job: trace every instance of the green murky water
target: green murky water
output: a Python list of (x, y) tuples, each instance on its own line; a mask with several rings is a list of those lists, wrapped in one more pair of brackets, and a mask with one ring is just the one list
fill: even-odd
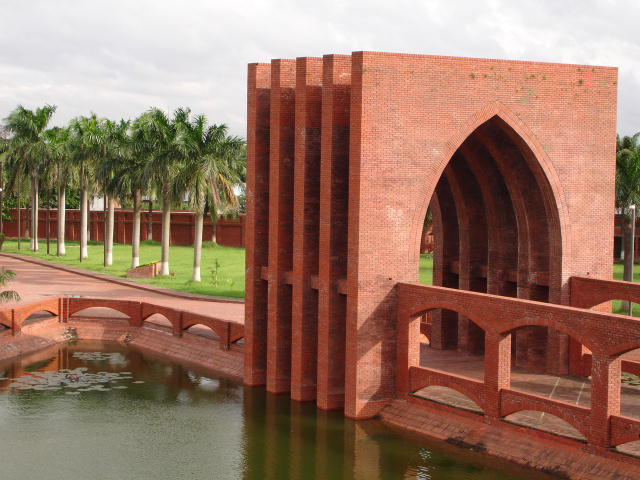
[(56, 347), (0, 367), (0, 462), (3, 479), (96, 479), (321, 479), (469, 479), (488, 480), (549, 478), (487, 459), (477, 454), (403, 435), (376, 421), (356, 422), (343, 419), (342, 414), (317, 411), (313, 405), (292, 402), (285, 396), (267, 395), (262, 388), (245, 388), (237, 381), (192, 370), (119, 345), (94, 342), (79, 342), (74, 345)]

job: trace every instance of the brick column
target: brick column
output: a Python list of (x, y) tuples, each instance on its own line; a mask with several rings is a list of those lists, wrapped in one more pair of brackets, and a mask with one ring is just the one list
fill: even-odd
[[(247, 178), (246, 251), (245, 310), (244, 383), (248, 385), (264, 385), (266, 381), (267, 307), (267, 283), (261, 278), (262, 270), (268, 263), (269, 174), (270, 110), (270, 64), (250, 64), (248, 68), (247, 157)], [(146, 228), (147, 222), (143, 221), (141, 227)]]
[(320, 139), (322, 88), (322, 58), (303, 57), (296, 60), (295, 128), (294, 205), (293, 248), (292, 325), (291, 398), (300, 401), (307, 401), (316, 399), (317, 329), (318, 291), (311, 288), (311, 276), (318, 273), (319, 204), (320, 186)]
[[(438, 183), (431, 201), (434, 238), (433, 285), (454, 288), (459, 288), (459, 275), (451, 271), (452, 262), (458, 260), (459, 250), (459, 236), (458, 221), (452, 193), (445, 176), (443, 176)], [(434, 310), (432, 314), (431, 347), (439, 350), (456, 347), (458, 335), (458, 313), (451, 311)]]
[(419, 316), (411, 318), (406, 315), (406, 307), (403, 303), (399, 295), (397, 325), (397, 361), (396, 366), (396, 396), (401, 399), (407, 399), (410, 386), (410, 381), (409, 370), (411, 366), (419, 366), (420, 360), (420, 324), (422, 316)]
[(594, 352), (592, 356), (592, 363), (591, 372), (592, 380), (591, 403), (591, 432), (589, 442), (602, 447), (609, 447), (611, 440), (610, 419), (611, 415), (619, 415), (620, 411), (621, 379), (621, 361), (619, 357), (613, 358)]
[(351, 57), (340, 55), (328, 55), (323, 57), (323, 79), (320, 202), (318, 293), (318, 329), (317, 406), (322, 409), (340, 409), (344, 407), (345, 369), (345, 337), (346, 297), (337, 292), (336, 281), (346, 277), (347, 254), (349, 153), (349, 130)]
[(271, 68), (270, 140), (269, 197), (268, 299), (267, 342), (267, 390), (274, 393), (290, 392), (291, 378), (292, 287), (287, 281), (293, 266), (293, 212), (295, 101), (296, 65), (295, 60), (280, 59), (272, 61)]
[(485, 349), (484, 372), (485, 396), (485, 414), (490, 417), (500, 418), (500, 389), (509, 389), (510, 385), (511, 355), (511, 334), (499, 334), (492, 332), (485, 332)]

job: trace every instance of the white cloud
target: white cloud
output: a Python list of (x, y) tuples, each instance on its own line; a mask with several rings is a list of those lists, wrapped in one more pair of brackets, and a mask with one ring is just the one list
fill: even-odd
[(207, 115), (211, 122), (226, 122), (234, 134), (245, 136), (246, 96), (246, 66), (248, 62), (366, 50), (600, 64), (619, 66), (619, 133), (630, 134), (640, 130), (640, 48), (635, 28), (640, 15), (640, 3), (634, 0), (586, 0), (579, 2), (544, 0), (488, 0), (482, 1), (442, 0), (300, 1), (291, 0), (214, 2), (203, 0), (180, 2), (157, 0), (87, 2), (78, 0), (34, 1), (4, 0), (0, 14), (0, 118), (20, 103), (33, 107), (46, 102), (58, 104), (55, 124), (64, 124), (71, 118), (91, 111), (113, 118), (132, 118), (153, 104), (168, 109), (186, 105)]

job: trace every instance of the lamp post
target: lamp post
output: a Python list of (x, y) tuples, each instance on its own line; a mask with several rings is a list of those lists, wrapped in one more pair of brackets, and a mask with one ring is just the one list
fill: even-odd
[(153, 216), (153, 211), (152, 207), (153, 203), (151, 196), (146, 196), (141, 200), (144, 202), (148, 202), (148, 228), (147, 240), (152, 240), (153, 238), (152, 233), (153, 221), (152, 214)]
[[(630, 249), (631, 261), (630, 260), (631, 266), (631, 281), (633, 282), (634, 273), (635, 239), (635, 234), (636, 212), (636, 206), (637, 205), (633, 204), (628, 207), (631, 211), (632, 220), (631, 225), (631, 245)], [(631, 316), (632, 314), (632, 303), (630, 300), (628, 303), (628, 315)]]

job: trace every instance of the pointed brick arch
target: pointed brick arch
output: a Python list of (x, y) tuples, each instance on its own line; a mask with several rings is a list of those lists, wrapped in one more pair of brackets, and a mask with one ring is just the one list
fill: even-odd
[[(552, 234), (554, 238), (553, 251), (559, 260), (570, 256), (571, 243), (563, 240), (570, 236), (570, 224), (563, 187), (556, 169), (542, 146), (525, 122), (499, 101), (487, 105), (468, 118), (452, 137), (447, 141), (438, 159), (434, 177), (437, 181), (444, 173), (453, 156), (468, 138), (481, 126), (496, 117), (503, 121), (517, 136), (531, 153), (526, 159), (541, 188), (545, 200), (553, 214), (548, 217), (552, 226)], [(424, 185), (421, 205), (416, 210), (412, 221), (411, 234), (412, 242), (408, 245), (407, 258), (411, 261), (415, 260), (420, 247), (420, 241), (425, 216), (436, 186), (435, 180)], [(555, 268), (560, 270), (561, 265)]]

